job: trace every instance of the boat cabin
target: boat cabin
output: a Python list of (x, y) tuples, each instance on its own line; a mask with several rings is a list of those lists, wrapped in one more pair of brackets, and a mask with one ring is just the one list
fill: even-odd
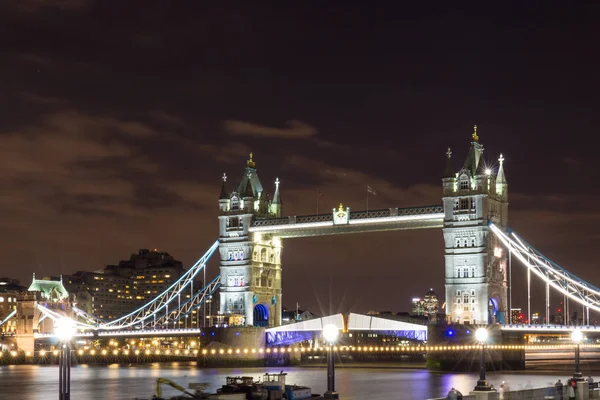
[(226, 380), (226, 385), (248, 386), (254, 385), (254, 381), (253, 377), (245, 376), (238, 376), (236, 377), (227, 377)]
[(287, 373), (265, 373), (263, 377), (263, 384), (268, 387), (279, 387), (281, 391), (282, 390), (285, 390), (286, 381), (286, 377)]

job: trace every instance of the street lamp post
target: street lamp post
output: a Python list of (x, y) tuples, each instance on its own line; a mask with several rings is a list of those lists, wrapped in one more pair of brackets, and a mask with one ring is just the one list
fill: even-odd
[(75, 333), (75, 326), (74, 321), (65, 317), (55, 321), (54, 328), (56, 337), (59, 339), (61, 346), (61, 351), (59, 354), (59, 400), (70, 400), (70, 370), (71, 364), (70, 341)]
[(324, 395), (324, 399), (339, 399), (339, 395), (335, 390), (335, 371), (334, 360), (333, 347), (337, 339), (338, 335), (338, 328), (333, 324), (328, 324), (323, 327), (323, 336), (328, 343), (327, 358), (327, 372), (328, 376), (327, 383), (327, 391)]
[(480, 376), (476, 386), (475, 385), (474, 391), (492, 391), (492, 389), (488, 382), (486, 378), (485, 363), (485, 343), (488, 337), (488, 333), (487, 329), (482, 327), (477, 329), (475, 333), (476, 338), (479, 342), (481, 346), (480, 353)]
[(584, 381), (583, 376), (580, 370), (580, 343), (583, 339), (583, 335), (580, 329), (576, 329), (572, 331), (571, 336), (572, 341), (576, 344), (575, 353), (575, 371), (572, 377), (577, 381)]

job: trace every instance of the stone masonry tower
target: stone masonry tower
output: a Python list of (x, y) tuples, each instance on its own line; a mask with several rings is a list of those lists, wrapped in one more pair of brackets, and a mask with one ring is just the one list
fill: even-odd
[(507, 256), (499, 241), (491, 232), (488, 226), (489, 221), (506, 230), (508, 213), (508, 189), (503, 167), (504, 158), (500, 155), (497, 173), (492, 165), (486, 165), (483, 159), (483, 147), (480, 143), (475, 126), (468, 155), (462, 168), (455, 173), (452, 163), (450, 147), (447, 152), (447, 162), (443, 180), (445, 263), (446, 314), (449, 321), (456, 323), (487, 324), (495, 321), (503, 322), (506, 314), (507, 300)]
[(239, 185), (229, 193), (226, 186), (226, 175), (224, 175), (219, 201), (219, 250), (221, 259), (220, 268), (221, 281), (220, 294), (220, 313), (225, 316), (225, 323), (232, 325), (259, 326), (281, 326), (281, 254), (282, 248), (280, 238), (248, 232), (255, 218), (280, 218), (282, 213), (282, 204), (279, 188), (279, 178), (275, 182), (275, 188), (272, 200), (264, 190), (257, 174), (256, 166), (251, 154)]

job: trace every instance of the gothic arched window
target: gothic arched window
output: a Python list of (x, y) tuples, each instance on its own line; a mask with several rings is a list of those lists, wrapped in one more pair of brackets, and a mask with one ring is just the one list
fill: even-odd
[(464, 175), (462, 175), (460, 179), (460, 189), (463, 190), (468, 190), (470, 185), (469, 184), (469, 180), (468, 176)]
[(240, 208), (240, 204), (239, 199), (237, 196), (233, 196), (231, 199), (231, 210), (236, 210)]
[(267, 250), (266, 248), (262, 248), (261, 253), (260, 261), (263, 262), (267, 262)]

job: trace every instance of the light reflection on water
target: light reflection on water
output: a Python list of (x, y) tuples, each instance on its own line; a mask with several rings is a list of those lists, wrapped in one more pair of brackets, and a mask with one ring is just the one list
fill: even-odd
[[(131, 366), (123, 365), (98, 366), (79, 365), (72, 368), (71, 396), (73, 400), (125, 399), (130, 400), (136, 397), (150, 398), (154, 392), (156, 378), (161, 377), (173, 380), (185, 387), (191, 382), (206, 382), (211, 384), (211, 390), (215, 390), (223, 384), (226, 376), (237, 375), (246, 375), (258, 378), (265, 372), (279, 372), (282, 368), (206, 369), (198, 369), (193, 364), (183, 363), (140, 365)], [(373, 368), (337, 368), (336, 373), (336, 388), (343, 400), (412, 399), (425, 399), (444, 396), (452, 386), (466, 394), (473, 388), (478, 377), (476, 374), (450, 373), (438, 373), (415, 369)], [(58, 366), (19, 365), (21, 366), (0, 366), (0, 399), (44, 400), (58, 396)], [(567, 377), (563, 372), (550, 375), (525, 375), (525, 373), (492, 373), (488, 376), (490, 383), (498, 387), (502, 381), (507, 381), (513, 390), (517, 389), (530, 381), (533, 387), (546, 386), (560, 378), (564, 381)], [(312, 388), (314, 393), (323, 393), (326, 389), (326, 373), (324, 368), (286, 367), (288, 383), (308, 386)], [(179, 393), (166, 386), (163, 391), (164, 395), (173, 396)]]

